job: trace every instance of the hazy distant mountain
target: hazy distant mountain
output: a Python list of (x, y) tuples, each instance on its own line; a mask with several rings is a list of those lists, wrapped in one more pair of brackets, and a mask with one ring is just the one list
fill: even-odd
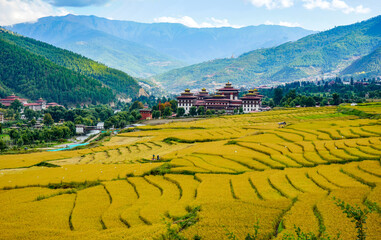
[(63, 104), (75, 104), (84, 102), (89, 103), (107, 103), (116, 101), (116, 97), (137, 97), (140, 87), (135, 79), (120, 70), (113, 69), (89, 59), (69, 51), (29, 38), (21, 36), (0, 28), (0, 95), (3, 96), (13, 93), (17, 93), (32, 99), (36, 99), (40, 97)]
[(341, 74), (346, 75), (363, 75), (370, 76), (381, 75), (381, 46), (378, 47), (378, 48), (369, 54), (364, 56), (359, 59), (355, 61), (349, 66), (342, 71)]
[(145, 77), (153, 74), (162, 73), (168, 70), (191, 64), (213, 59), (240, 55), (245, 52), (260, 48), (271, 47), (290, 41), (295, 40), (315, 32), (297, 27), (293, 28), (280, 26), (272, 26), (268, 25), (252, 26), (237, 29), (228, 27), (220, 28), (190, 28), (180, 24), (166, 23), (155, 23), (151, 24), (128, 21), (122, 21), (110, 20), (93, 16), (82, 16), (69, 15), (61, 17), (50, 17), (42, 18), (34, 23), (24, 23), (8, 27), (8, 29), (29, 37), (34, 38), (64, 48), (71, 50), (136, 76)]
[(67, 49), (105, 64), (109, 66), (126, 72), (134, 76), (145, 77), (164, 72), (178, 67), (185, 66), (180, 61), (161, 53), (151, 48), (126, 40), (114, 36), (98, 30), (90, 28), (83, 24), (77, 22), (67, 21), (70, 17), (69, 15), (68, 18), (52, 17), (43, 18), (35, 23), (18, 24), (7, 28), (22, 35), (46, 42), (58, 47)]
[[(234, 82), (235, 85), (248, 86), (278, 82), (285, 82), (303, 79), (313, 79), (320, 77), (324, 74), (330, 74), (334, 76), (357, 59), (370, 53), (380, 46), (381, 42), (381, 15), (369, 20), (346, 26), (337, 27), (333, 29), (315, 34), (310, 35), (295, 42), (289, 42), (276, 47), (265, 49), (260, 49), (246, 53), (235, 59), (228, 58), (210, 61), (170, 71), (154, 78), (170, 90), (179, 91), (186, 87), (195, 88), (205, 87), (214, 88), (218, 85), (229, 80)], [(355, 71), (363, 72), (363, 66), (359, 62)], [(371, 56), (362, 59), (373, 61)], [(380, 53), (376, 50), (375, 54)]]

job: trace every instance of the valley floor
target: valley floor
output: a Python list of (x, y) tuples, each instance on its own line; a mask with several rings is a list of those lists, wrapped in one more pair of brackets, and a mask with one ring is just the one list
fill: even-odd
[[(336, 107), (288, 109), (244, 115), (224, 116), (197, 121), (173, 122), (161, 125), (137, 127), (137, 131), (119, 134), (97, 147), (79, 150), (11, 155), (0, 155), (0, 239), (151, 239), (165, 231), (164, 219), (185, 216), (192, 207), (200, 206), (197, 223), (183, 230), (181, 234), (191, 240), (195, 234), (205, 239), (227, 239), (226, 231), (234, 232), (240, 240), (254, 231), (253, 225), (259, 221), (260, 239), (281, 239), (285, 233), (293, 233), (295, 224), (305, 232), (312, 232), (319, 237), (324, 232), (332, 236), (339, 234), (341, 239), (356, 239), (355, 225), (335, 204), (333, 197), (339, 198), (353, 205), (357, 204), (363, 208), (370, 202), (377, 202), (381, 207), (381, 120), (364, 118), (338, 113)], [(381, 218), (379, 210), (367, 216), (367, 239), (378, 239), (381, 234)], [(356, 107), (362, 111), (381, 112), (381, 104)], [(279, 128), (278, 122), (287, 121), (287, 127)], [(45, 162), (52, 164), (38, 167), (32, 165)]]

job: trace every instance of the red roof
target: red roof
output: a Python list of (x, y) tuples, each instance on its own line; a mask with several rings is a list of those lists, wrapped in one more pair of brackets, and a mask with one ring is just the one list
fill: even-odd
[(197, 100), (195, 104), (195, 105), (200, 106), (205, 105), (205, 101), (203, 100)]
[(8, 100), (13, 100), (13, 101), (17, 99), (18, 100), (24, 100), (24, 101), (28, 99), (22, 98), (21, 97), (14, 95), (10, 95), (12, 96), (7, 96), (6, 98), (2, 99), (0, 99), (0, 101), (5, 100), (5, 101)]
[(185, 95), (187, 96), (182, 95), (175, 98), (180, 99), (196, 99), (197, 97), (193, 95)]

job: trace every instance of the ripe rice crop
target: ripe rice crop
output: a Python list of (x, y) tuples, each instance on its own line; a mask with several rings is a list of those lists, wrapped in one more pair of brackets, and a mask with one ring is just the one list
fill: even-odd
[(308, 131), (304, 131), (299, 129), (296, 129), (288, 128), (287, 131), (288, 132), (296, 134), (300, 136), (302, 136), (304, 141), (316, 141), (317, 139), (317, 135), (309, 132)]
[(339, 187), (366, 187), (365, 185), (345, 174), (340, 171), (341, 167), (342, 166), (336, 165), (329, 165), (327, 166), (321, 166), (317, 167), (317, 172), (331, 183)]
[(201, 181), (198, 188), (197, 193), (196, 201), (200, 203), (207, 202), (214, 202), (230, 200), (234, 200), (230, 187), (230, 175), (223, 175), (201, 174), (196, 174), (197, 179), (200, 179)]
[(90, 230), (100, 230), (105, 228), (102, 221), (102, 215), (105, 210), (109, 207), (110, 203), (110, 199), (108, 195), (103, 186), (96, 186), (78, 192), (77, 195), (74, 208), (72, 214), (71, 219), (74, 229), (79, 231)]
[(328, 181), (330, 180), (326, 178), (319, 174), (318, 173), (316, 168), (311, 168), (313, 169), (309, 169), (306, 173), (306, 176), (318, 186), (322, 189), (329, 191), (339, 188), (339, 186)]
[(102, 180), (111, 180), (120, 177), (124, 177), (128, 174), (132, 174), (136, 176), (139, 176), (161, 165), (161, 163), (149, 163), (147, 164), (129, 164), (107, 165), (100, 164), (82, 165), (66, 165), (62, 167), (54, 168), (44, 168), (36, 167), (9, 172), (0, 175), (0, 188), (8, 187), (38, 185), (47, 185), (50, 183), (73, 182), (78, 182)]
[(313, 208), (324, 195), (320, 194), (312, 194), (308, 193), (299, 195), (297, 201), (293, 205), (291, 209), (286, 213), (283, 219), (285, 230), (291, 233), (294, 231), (294, 225), (300, 227), (303, 232), (311, 232), (318, 236), (319, 222), (316, 216), (315, 216)]
[(166, 212), (169, 212), (169, 210), (173, 210), (173, 215), (179, 216), (187, 214), (185, 210), (181, 207), (183, 206), (177, 207), (177, 203), (180, 198), (180, 191), (177, 185), (172, 182), (167, 180), (161, 176), (147, 176), (145, 177), (148, 182), (161, 190), (161, 197), (147, 205), (143, 207), (140, 211), (140, 216), (150, 223), (160, 223), (161, 220)]
[(177, 203), (176, 204), (177, 207), (175, 209), (171, 209), (169, 210), (169, 214), (173, 216), (177, 216), (178, 214), (182, 214), (186, 208), (188, 206), (192, 205), (196, 197), (197, 191), (199, 184), (199, 182), (194, 179), (194, 176), (188, 176), (172, 174), (167, 174), (166, 173), (165, 178), (177, 184), (181, 191), (180, 192), (180, 197)]
[(322, 158), (317, 152), (313, 151), (314, 152), (306, 152), (305, 151), (304, 156), (308, 161), (313, 162), (317, 164), (324, 164), (328, 162)]
[(363, 161), (358, 163), (360, 164), (358, 165), (359, 169), (366, 172), (376, 176), (381, 177), (380, 161)]
[(359, 163), (351, 163), (344, 166), (343, 166), (341, 171), (355, 179), (360, 182), (371, 187), (375, 187), (376, 185), (376, 183), (381, 183), (381, 177), (378, 177), (374, 175), (363, 171), (359, 169), (358, 164)]
[(277, 172), (269, 176), (269, 182), (283, 195), (288, 198), (293, 199), (297, 197), (298, 197), (298, 195), (302, 193), (302, 192), (291, 185), (288, 180), (285, 173), (281, 172)]
[(161, 192), (158, 187), (149, 183), (146, 179), (139, 177), (131, 177), (133, 178), (128, 178), (128, 182), (132, 185), (136, 193), (138, 200), (132, 205), (128, 207), (123, 211), (121, 212), (120, 217), (124, 223), (128, 223), (129, 226), (134, 227), (140, 225), (148, 225), (152, 224), (142, 217), (140, 214), (141, 209), (147, 206), (153, 202), (158, 200), (161, 196)]
[(230, 159), (223, 158), (219, 156), (213, 155), (197, 154), (193, 154), (193, 156), (198, 157), (211, 164), (216, 165), (222, 167), (226, 169), (229, 169), (236, 172), (243, 172), (250, 171), (250, 169), (241, 164), (238, 163), (234, 161), (228, 160)]
[(265, 200), (281, 200), (283, 201), (287, 199), (276, 189), (270, 184), (267, 174), (263, 173), (258, 173), (256, 174), (248, 174), (250, 178), (251, 183), (253, 184), (253, 188), (256, 189), (256, 190), (261, 198)]
[[(53, 229), (70, 231), (69, 221), (68, 220), (72, 209), (75, 196), (74, 194), (65, 194), (50, 198), (39, 201), (33, 201), (14, 203), (10, 205), (2, 205), (0, 208), (2, 213), (0, 216), (0, 226), (4, 226), (4, 228), (12, 228), (16, 232), (20, 229), (27, 229), (32, 231), (35, 229)], [(0, 228), (3, 233), (3, 227), (0, 227)]]
[[(369, 201), (380, 203), (381, 189), (381, 133), (378, 120), (365, 119), (336, 113), (336, 107), (284, 109), (251, 114), (215, 117), (186, 122), (174, 122), (162, 125), (137, 127), (135, 131), (117, 135), (95, 147), (80, 150), (56, 152), (40, 152), (28, 154), (0, 155), (0, 211), (0, 239), (151, 239), (166, 230), (161, 217), (181, 217), (188, 213), (189, 207), (200, 206), (196, 224), (180, 232), (191, 240), (196, 233), (206, 239), (226, 239), (226, 230), (233, 232), (243, 240), (249, 232), (253, 234), (253, 225), (258, 219), (260, 228), (260, 239), (281, 239), (286, 232), (293, 232), (294, 223), (304, 231), (311, 231), (318, 235), (325, 226), (332, 237), (341, 231), (343, 239), (354, 239), (356, 235), (353, 224), (334, 203), (331, 197), (336, 196), (352, 204), (359, 204), (363, 209)], [(377, 239), (380, 234), (381, 219), (378, 213), (372, 213), (367, 218), (367, 233), (369, 239)], [(279, 129), (278, 122), (286, 121), (287, 125)], [(151, 161), (153, 155), (160, 156), (160, 161)], [(46, 163), (60, 165), (55, 167)], [(33, 167), (43, 161), (47, 162)]]
[(122, 221), (120, 216), (123, 211), (130, 206), (134, 204), (137, 200), (137, 196), (132, 185), (125, 180), (120, 180), (118, 181), (111, 181), (103, 183), (106, 189), (110, 195), (112, 200), (110, 207), (104, 212), (102, 216), (102, 220), (106, 228), (110, 229), (111, 228), (125, 228), (129, 227), (127, 223)]
[(286, 175), (287, 179), (292, 186), (298, 190), (302, 192), (305, 192), (317, 194), (326, 194), (326, 191), (317, 185), (311, 180), (307, 177), (306, 172), (300, 169), (288, 169)]

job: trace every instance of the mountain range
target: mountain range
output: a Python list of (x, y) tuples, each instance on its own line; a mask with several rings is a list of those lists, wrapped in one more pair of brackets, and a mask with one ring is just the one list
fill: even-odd
[(35, 99), (42, 97), (49, 101), (53, 101), (62, 104), (94, 103), (106, 103), (115, 102), (117, 98), (125, 98), (138, 96), (140, 86), (134, 78), (119, 70), (113, 69), (75, 53), (29, 38), (14, 33), (4, 29), (0, 28), (0, 46), (1, 50), (0, 59), (0, 95), (3, 97), (8, 94), (13, 93), (19, 94), (31, 99)]
[[(275, 47), (250, 51), (236, 58), (217, 59), (173, 70), (157, 76), (151, 79), (161, 83), (163, 87), (176, 93), (187, 87), (194, 89), (205, 87), (213, 89), (230, 80), (237, 86), (250, 87), (262, 84), (270, 84), (295, 81), (296, 80), (314, 80), (321, 77), (360, 72), (367, 70), (366, 65), (373, 70), (381, 66), (372, 60), (379, 59), (381, 40), (381, 15), (368, 20), (345, 26), (336, 27), (330, 30), (310, 35), (293, 42), (288, 42)], [(368, 64), (373, 64), (373, 67)]]
[(296, 40), (315, 32), (298, 27), (289, 27), (270, 25), (251, 26), (240, 28), (223, 27), (219, 28), (191, 28), (177, 23), (141, 23), (130, 21), (123, 21), (111, 20), (94, 16), (82, 16), (68, 15), (60, 17), (50, 17), (40, 18), (37, 22), (17, 24), (6, 28), (22, 35), (48, 43), (61, 48), (67, 49), (137, 77), (148, 77), (165, 72), (169, 70), (192, 64), (219, 58), (229, 57), (233, 55), (237, 56), (251, 50), (276, 46), (283, 43)]

